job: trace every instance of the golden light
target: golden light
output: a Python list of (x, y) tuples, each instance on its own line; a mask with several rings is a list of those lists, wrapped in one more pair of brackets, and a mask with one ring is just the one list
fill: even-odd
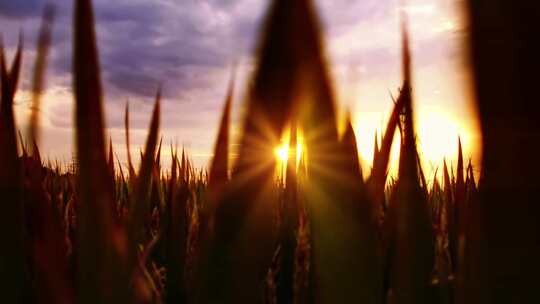
[(286, 162), (288, 160), (289, 154), (289, 149), (288, 145), (281, 145), (283, 146), (276, 147), (274, 151), (276, 157), (278, 161), (282, 162)]
[[(285, 165), (287, 162), (289, 158), (291, 153), (293, 153), (289, 148), (289, 144), (284, 144), (279, 146), (274, 149), (274, 154), (279, 164)], [(303, 146), (300, 141), (297, 145), (296, 150), (296, 160), (297, 164), (299, 163), (302, 153), (303, 149)]]
[[(461, 139), (465, 161), (472, 157), (473, 166), (478, 166), (481, 160), (480, 148), (478, 144), (480, 131), (475, 128), (474, 122), (470, 122), (464, 118), (444, 109), (433, 107), (423, 107), (416, 110), (416, 118), (417, 146), (422, 162), (424, 173), (428, 176), (432, 176), (437, 168), (441, 166), (444, 158), (450, 164), (455, 164), (457, 160), (458, 148), (458, 135)], [(371, 169), (374, 149), (374, 130), (378, 130), (379, 148), (381, 139), (381, 131), (386, 123), (388, 114), (384, 113), (357, 113), (356, 118), (355, 128), (364, 174), (369, 175)], [(389, 174), (396, 176), (399, 162), (399, 151), (400, 139), (397, 131), (391, 152)], [(439, 175), (442, 170), (438, 170)]]
[(463, 144), (468, 150), (469, 144), (469, 130), (461, 126), (459, 121), (447, 113), (440, 111), (435, 111), (419, 111), (417, 126), (418, 140), (417, 145), (422, 156), (426, 161), (439, 162), (444, 158), (448, 158), (452, 159), (457, 156), (458, 146), (458, 136), (461, 136)]

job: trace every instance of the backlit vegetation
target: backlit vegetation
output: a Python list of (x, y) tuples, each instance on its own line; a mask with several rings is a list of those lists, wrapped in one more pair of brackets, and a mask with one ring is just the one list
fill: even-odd
[[(129, 140), (129, 107), (125, 114), (128, 169), (124, 170), (104, 135), (102, 90), (91, 0), (76, 0), (74, 8), (73, 67), (73, 87), (75, 107), (76, 159), (70, 170), (62, 170), (58, 164), (45, 163), (39, 152), (39, 103), (54, 11), (50, 7), (45, 11), (34, 74), (34, 108), (28, 137), (18, 136), (13, 107), (23, 55), (22, 42), (11, 65), (1, 56), (0, 159), (0, 226), (2, 245), (0, 283), (4, 290), (1, 295), (3, 303), (402, 303), (463, 303), (468, 295), (467, 283), (486, 271), (471, 263), (487, 252), (483, 244), (470, 245), (469, 236), (477, 237), (483, 230), (477, 214), (489, 215), (480, 202), (479, 190), (471, 164), (466, 162), (459, 143), (457, 167), (453, 170), (445, 163), (440, 166), (443, 178), (425, 176), (417, 150), (408, 38), (405, 21), (402, 26), (402, 85), (380, 142), (376, 142), (370, 175), (363, 177), (354, 130), (349, 120), (342, 135), (338, 132), (335, 101), (324, 57), (317, 17), (310, 0), (274, 0), (270, 8), (260, 35), (257, 64), (248, 93), (237, 161), (229, 163), (229, 125), (233, 84), (229, 88), (215, 144), (214, 156), (208, 171), (195, 169), (183, 149), (162, 146), (160, 135), (160, 88), (156, 92), (155, 104), (139, 169), (133, 166)], [(395, 133), (400, 135), (398, 176), (388, 178), (390, 153)], [(163, 168), (160, 162), (162, 149), (171, 149), (171, 167)], [(480, 283), (479, 291), (489, 288)]]

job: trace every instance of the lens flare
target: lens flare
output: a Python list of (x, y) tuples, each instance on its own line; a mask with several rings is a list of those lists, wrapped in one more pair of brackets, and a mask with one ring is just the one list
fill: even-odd
[[(282, 164), (286, 164), (287, 161), (294, 152), (290, 149), (288, 144), (284, 144), (279, 146), (274, 149), (274, 154), (278, 162)], [(298, 143), (296, 149), (296, 159), (297, 163), (298, 163), (302, 154), (303, 148), (301, 143)]]
[(274, 152), (276, 157), (278, 161), (282, 162), (286, 162), (288, 159), (289, 155), (289, 149), (288, 145), (284, 145), (282, 146), (276, 147)]

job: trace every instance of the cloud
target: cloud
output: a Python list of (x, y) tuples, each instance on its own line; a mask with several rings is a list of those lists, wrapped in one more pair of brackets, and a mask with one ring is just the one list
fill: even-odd
[(12, 18), (19, 18), (33, 16), (40, 14), (40, 9), (42, 5), (43, 0), (0, 0), (0, 17), (2, 16)]
[(180, 3), (173, 1), (158, 1), (150, 5), (147, 1), (117, 1), (113, 5), (108, 2), (100, 1), (95, 5), (104, 81), (114, 95), (134, 95), (140, 97), (149, 97), (154, 95), (156, 86), (160, 81), (171, 85), (166, 91), (167, 97), (178, 97), (183, 91), (201, 83), (200, 79), (206, 69), (225, 67), (232, 61), (234, 41), (234, 25), (228, 17), (230, 13), (227, 9), (233, 9), (233, 2), (226, 3), (220, 2), (214, 6), (210, 2), (200, 1), (184, 1)]
[[(117, 131), (123, 129), (123, 116), (126, 99), (130, 98), (132, 126), (135, 132), (142, 132), (137, 138), (143, 141), (157, 86), (163, 85), (163, 129), (170, 138), (178, 138), (179, 142), (191, 141), (194, 150), (207, 152), (212, 145), (226, 89), (231, 63), (236, 61), (245, 66), (251, 65), (261, 25), (270, 0), (94, 0), (101, 69), (105, 94), (107, 125)], [(398, 87), (400, 74), (398, 0), (316, 0), (316, 4), (323, 24), (328, 58), (333, 67), (338, 97), (349, 97), (348, 92), (357, 85), (347, 75), (352, 70), (359, 74), (361, 94), (369, 104), (362, 107), (378, 110), (389, 105), (387, 88)], [(447, 24), (455, 22), (447, 12), (453, 0), (410, 0), (408, 8), (412, 40), (415, 70), (422, 77), (422, 71), (454, 56), (451, 51), (456, 48)], [(56, 0), (58, 13), (53, 35), (53, 43), (50, 56), (47, 82), (51, 92), (63, 92), (59, 102), (54, 102), (54, 95), (50, 99), (53, 103), (45, 114), (50, 129), (67, 131), (72, 128), (71, 68), (72, 62), (72, 18), (73, 0)], [(0, 26), (3, 30), (5, 43), (9, 54), (16, 47), (17, 29), (23, 26), (25, 34), (25, 47), (24, 70), (21, 89), (28, 90), (30, 84), (36, 35), (38, 31), (43, 0), (0, 0)], [(241, 97), (248, 73), (244, 71), (237, 84), (237, 97)]]

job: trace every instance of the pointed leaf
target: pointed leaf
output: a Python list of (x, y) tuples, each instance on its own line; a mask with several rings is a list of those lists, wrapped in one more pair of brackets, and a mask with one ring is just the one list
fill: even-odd
[(155, 162), (155, 158), (160, 119), (160, 107), (161, 91), (158, 89), (154, 108), (150, 124), (148, 136), (146, 142), (144, 155), (143, 155), (139, 172), (136, 179), (134, 197), (133, 203), (130, 207), (129, 214), (129, 257), (128, 264), (131, 269), (135, 269), (136, 265), (136, 257), (138, 245), (148, 241), (145, 231), (145, 218), (150, 215), (150, 210), (149, 197), (152, 178), (152, 173)]
[[(42, 18), (42, 21), (37, 43), (37, 55), (34, 68), (32, 94), (32, 105), (30, 119), (29, 132), (30, 142), (36, 142), (36, 147), (39, 140), (39, 117), (41, 105), (41, 95), (44, 88), (44, 78), (47, 65), (47, 59), (52, 38), (52, 27), (54, 22), (56, 10), (55, 6), (51, 4), (45, 6)], [(35, 153), (32, 146), (32, 156)]]
[[(79, 0), (75, 2), (74, 11), (73, 87), (75, 98), (76, 149), (79, 172), (77, 181), (78, 205), (77, 215), (78, 233), (77, 251), (78, 255), (78, 287), (77, 303), (109, 303), (126, 301), (130, 291), (127, 287), (128, 280), (122, 268), (122, 253), (119, 249), (122, 245), (119, 240), (123, 233), (114, 220), (113, 178), (109, 172), (106, 159), (102, 102), (102, 93), (98, 55), (94, 26), (94, 19), (91, 0)], [(110, 286), (103, 286), (103, 282), (110, 282)]]
[(223, 184), (228, 180), (228, 168), (229, 148), (228, 150), (229, 142), (229, 132), (230, 116), (234, 85), (234, 76), (232, 76), (230, 82), (228, 92), (225, 103), (222, 116), (218, 134), (215, 145), (214, 151), (214, 155), (210, 169), (209, 180), (209, 187), (218, 187)]

